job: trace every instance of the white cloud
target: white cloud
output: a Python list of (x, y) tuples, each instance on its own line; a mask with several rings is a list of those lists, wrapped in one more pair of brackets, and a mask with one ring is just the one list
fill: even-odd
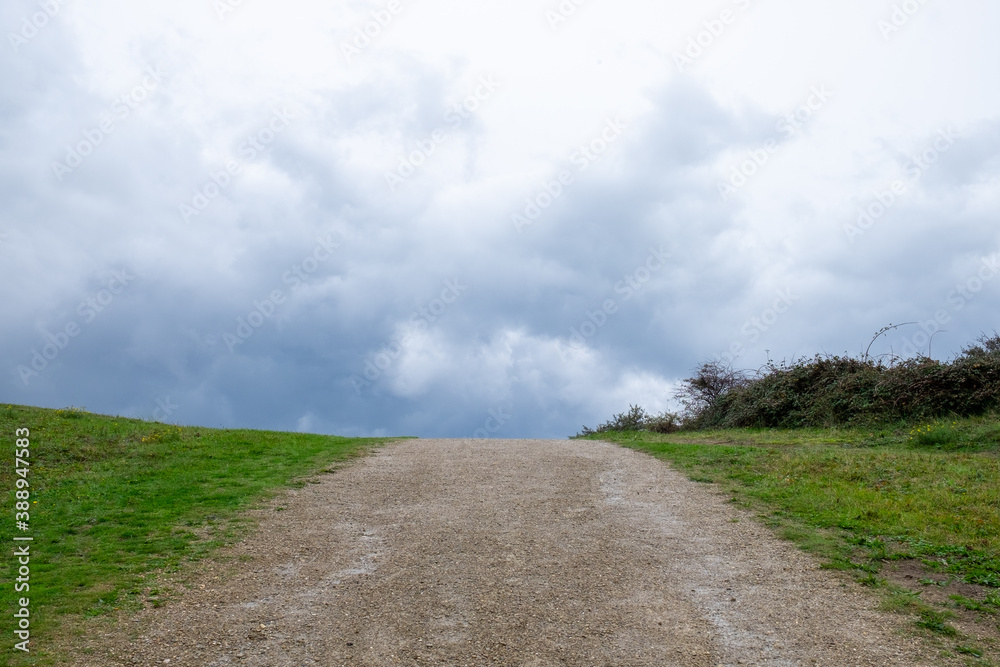
[[(740, 343), (742, 363), (824, 351), (856, 351), (885, 323), (929, 317), (984, 256), (1000, 250), (996, 229), (1000, 95), (988, 82), (999, 48), (990, 31), (1000, 11), (988, 2), (928, 6), (885, 40), (877, 24), (892, 8), (855, 0), (824, 8), (795, 2), (725, 2), (713, 8), (678, 2), (586, 3), (553, 30), (542, 5), (524, 0), (489, 7), (434, 0), (410, 1), (349, 64), (340, 49), (385, 3), (245, 2), (221, 17), (203, 0), (122, 5), (108, 1), (68, 5), (31, 41), (1, 54), (0, 296), (5, 307), (0, 348), (9, 365), (4, 400), (47, 405), (81, 404), (103, 411), (154, 409), (156, 398), (171, 395), (179, 421), (368, 433), (471, 434), (491, 410), (510, 411), (500, 435), (567, 435), (638, 403), (654, 411), (668, 408), (672, 386), (699, 362)], [(141, 276), (27, 385), (18, 373), (49, 333), (81, 318), (77, 307), (123, 267)], [(852, 244), (843, 230), (949, 125), (963, 136)], [(50, 168), (143, 78), (147, 66), (162, 69), (164, 81), (60, 182)], [(966, 305), (935, 343), (936, 356), (995, 326), (997, 293), (991, 284)], [(672, 260), (626, 302), (614, 287), (661, 244), (673, 248)], [(510, 218), (565, 169), (573, 179), (520, 235)], [(722, 202), (717, 184), (772, 138), (776, 148), (736, 194)], [(184, 221), (178, 211), (235, 158), (241, 168), (197, 216)], [(680, 75), (673, 56), (712, 27), (724, 7), (737, 16)], [(616, 117), (629, 126), (583, 171), (572, 156)], [(619, 311), (578, 349), (565, 347), (573, 330), (608, 299), (618, 299)], [(446, 280), (461, 280), (469, 290), (417, 331), (413, 316), (439, 299)], [(440, 129), (445, 133), (394, 193), (384, 178)], [(359, 393), (351, 383), (390, 342), (404, 337), (398, 356)], [(276, 310), (234, 348), (223, 341), (277, 290)], [(833, 94), (789, 135), (778, 124), (824, 86)], [(801, 298), (765, 329), (747, 323), (767, 315), (776, 291), (790, 286)], [(447, 121), (449, 109), (481, 90), (483, 76), (498, 82), (456, 126)], [(37, 5), (23, 0), (0, 8), (0, 25), (13, 30)], [(335, 233), (342, 243), (328, 258), (303, 269), (321, 239)], [(287, 107), (296, 115), (286, 129), (267, 135), (272, 114)], [(263, 141), (251, 158), (242, 150), (249, 136)]]

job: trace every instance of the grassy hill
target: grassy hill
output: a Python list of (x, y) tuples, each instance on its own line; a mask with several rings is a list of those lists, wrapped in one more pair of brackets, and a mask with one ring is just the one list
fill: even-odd
[[(0, 487), (6, 491), (7, 520), (0, 523), (0, 539), (6, 546), (0, 568), (3, 574), (1, 654), (11, 664), (47, 664), (46, 639), (65, 619), (98, 615), (131, 605), (158, 604), (154, 574), (171, 570), (239, 536), (247, 527), (239, 514), (282, 487), (304, 483), (303, 478), (320, 473), (385, 441), (294, 433), (183, 427), (94, 414), (77, 409), (55, 410), (0, 404), (0, 441), (6, 443), (0, 467)], [(13, 651), (14, 610), (20, 597), (30, 598), (30, 656)], [(9, 545), (30, 545), (30, 591), (17, 593), (13, 586), (20, 567)], [(17, 479), (28, 480), (29, 531), (18, 530), (14, 517)], [(16, 474), (15, 430), (28, 428), (30, 444), (27, 473)], [(15, 536), (34, 538), (31, 542), (14, 542)]]

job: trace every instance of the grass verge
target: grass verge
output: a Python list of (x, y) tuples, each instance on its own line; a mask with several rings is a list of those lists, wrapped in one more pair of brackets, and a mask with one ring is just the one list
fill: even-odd
[[(4, 576), (1, 663), (12, 665), (51, 664), (45, 641), (66, 620), (103, 614), (145, 602), (158, 603), (148, 592), (157, 572), (176, 570), (182, 563), (202, 557), (236, 538), (248, 527), (240, 514), (281, 488), (302, 483), (301, 479), (359, 455), (386, 439), (345, 438), (310, 434), (180, 427), (88, 413), (78, 409), (55, 410), (0, 404), (0, 433), (7, 445), (0, 467), (0, 487), (7, 493), (8, 520), (0, 523), (0, 541), (11, 546), (15, 535), (31, 535), (30, 592), (14, 592), (18, 564), (8, 548), (0, 568)], [(30, 532), (17, 531), (14, 520), (15, 494), (14, 451), (15, 429), (30, 429)], [(30, 655), (13, 651), (13, 613), (19, 597), (30, 598)]]
[(991, 416), (866, 429), (747, 429), (659, 434), (644, 432), (609, 432), (588, 437), (612, 441), (665, 459), (696, 481), (716, 483), (733, 494), (734, 501), (753, 509), (781, 535), (822, 558), (826, 567), (853, 571), (861, 582), (881, 591), (886, 609), (912, 613), (915, 625), (942, 642), (942, 651), (967, 657), (983, 666), (1000, 655), (998, 618), (1000, 600), (1000, 418)]

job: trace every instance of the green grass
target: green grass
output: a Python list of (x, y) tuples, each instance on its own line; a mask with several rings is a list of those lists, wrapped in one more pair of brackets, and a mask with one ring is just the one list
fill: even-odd
[[(0, 466), (0, 488), (6, 489), (8, 519), (0, 524), (0, 541), (11, 546), (14, 535), (32, 535), (30, 593), (15, 593), (11, 583), (16, 575), (16, 563), (9, 548), (0, 568), (4, 575), (3, 614), (1, 656), (15, 664), (46, 664), (45, 638), (68, 619), (104, 614), (146, 600), (156, 604), (159, 596), (147, 590), (158, 571), (174, 571), (184, 562), (202, 557), (241, 534), (248, 527), (239, 515), (280, 488), (302, 483), (301, 479), (361, 453), (385, 439), (345, 438), (295, 433), (181, 427), (92, 414), (77, 409), (53, 410), (0, 404), (0, 433), (7, 444)], [(30, 428), (31, 532), (17, 531), (14, 525), (14, 441), (16, 428)], [(15, 598), (30, 596), (32, 654), (10, 658)]]
[[(698, 482), (717, 482), (733, 494), (734, 501), (756, 510), (778, 533), (823, 558), (826, 567), (850, 570), (867, 586), (888, 589), (879, 573), (888, 561), (917, 558), (938, 577), (950, 577), (994, 588), (1000, 587), (1000, 418), (990, 416), (865, 429), (745, 429), (718, 431), (687, 431), (666, 435), (643, 432), (608, 432), (590, 438), (610, 440), (667, 460)], [(944, 614), (907, 599), (896, 591), (896, 605), (913, 607), (921, 626), (944, 636), (953, 633)], [(986, 608), (999, 610), (1000, 597), (994, 589), (981, 604)]]

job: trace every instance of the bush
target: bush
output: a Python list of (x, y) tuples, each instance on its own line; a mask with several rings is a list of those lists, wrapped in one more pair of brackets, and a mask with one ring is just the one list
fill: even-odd
[[(680, 428), (689, 429), (826, 427), (926, 421), (950, 416), (969, 417), (1000, 410), (1000, 333), (981, 336), (950, 362), (942, 363), (923, 356), (905, 360), (894, 359), (888, 364), (873, 359), (866, 353), (860, 357), (820, 356), (768, 365), (758, 371), (739, 370), (719, 361), (704, 362), (695, 369), (693, 376), (684, 380), (677, 394), (684, 408), (681, 417), (667, 413), (652, 417), (636, 405), (593, 430), (584, 427), (579, 436), (608, 431), (648, 431), (668, 433)], [(944, 437), (936, 433), (918, 436), (920, 440)]]
[(727, 393), (737, 388), (745, 386), (750, 380), (750, 374), (746, 371), (733, 369), (731, 363), (723, 363), (719, 360), (703, 362), (696, 370), (694, 376), (685, 380), (682, 388), (678, 391), (677, 396), (684, 408), (684, 417), (685, 421), (693, 419), (702, 412), (707, 409)]
[(671, 433), (680, 430), (680, 421), (677, 414), (666, 412), (660, 413), (662, 414), (647, 417), (644, 423), (644, 430), (657, 433)]
[(644, 409), (638, 406), (630, 405), (629, 411), (614, 415), (612, 419), (600, 425), (595, 429), (591, 429), (586, 426), (582, 426), (582, 431), (575, 437), (581, 437), (597, 433), (601, 433), (611, 431), (638, 431), (642, 429), (646, 416)]
[(879, 422), (915, 421), (950, 416), (975, 416), (1000, 408), (1000, 335), (981, 336), (975, 345), (968, 347), (953, 361), (945, 363), (922, 357), (885, 364), (865, 356), (861, 358), (829, 356), (767, 366), (765, 371), (752, 378), (748, 375), (711, 397), (704, 393), (706, 363), (697, 369), (695, 376), (684, 381), (683, 395), (701, 398), (686, 415), (685, 427), (697, 428), (779, 427), (783, 428), (869, 424)]
[(672, 413), (664, 412), (658, 415), (648, 415), (642, 407), (631, 405), (628, 411), (614, 415), (612, 419), (594, 429), (584, 426), (581, 432), (573, 437), (583, 437), (589, 435), (612, 431), (616, 432), (635, 431), (650, 431), (660, 433), (669, 433), (679, 429), (679, 417)]

